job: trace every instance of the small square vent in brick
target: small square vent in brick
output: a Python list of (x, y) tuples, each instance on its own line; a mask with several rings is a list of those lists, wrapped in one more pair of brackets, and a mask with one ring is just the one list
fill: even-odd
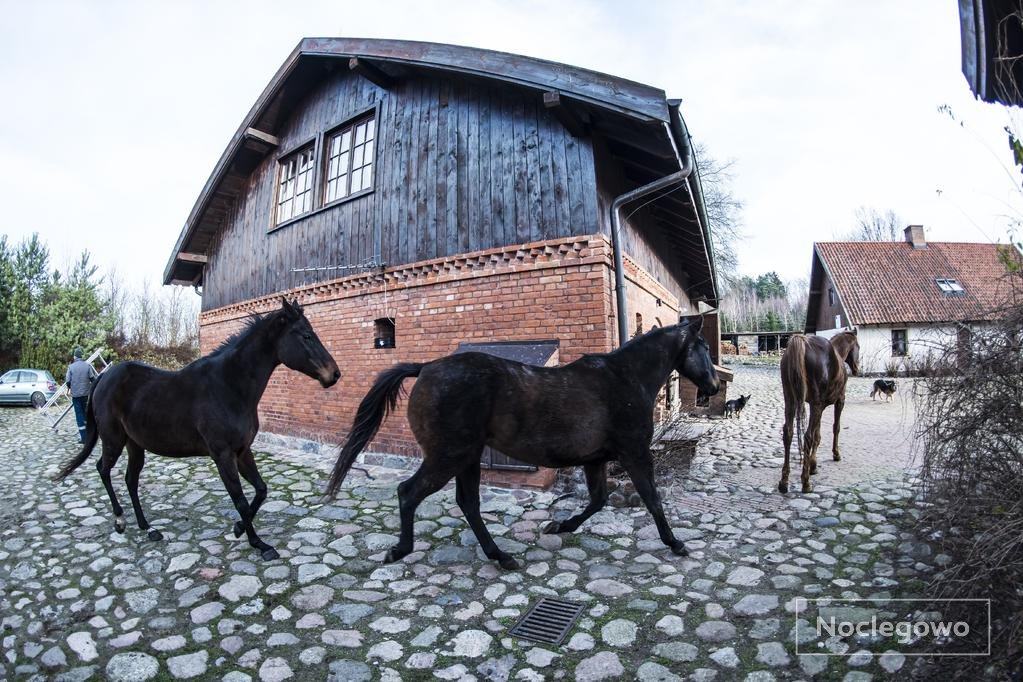
[(510, 633), (519, 638), (541, 643), (559, 645), (580, 616), (584, 605), (565, 600), (544, 597), (511, 629)]

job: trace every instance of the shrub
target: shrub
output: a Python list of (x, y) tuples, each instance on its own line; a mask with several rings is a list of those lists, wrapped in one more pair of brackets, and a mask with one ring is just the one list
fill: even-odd
[[(991, 659), (952, 657), (940, 659), (943, 677), (984, 675), (1002, 678), (1018, 668), (1023, 652), (1023, 552), (1023, 343), (1023, 296), (1019, 295), (1023, 278), (1018, 271), (1011, 273), (1016, 294), (1000, 314), (1000, 321), (936, 352), (929, 366), (919, 368), (923, 376), (917, 381), (918, 409), (917, 434), (922, 441), (921, 500), (924, 510), (916, 532), (939, 543), (951, 560), (934, 576), (929, 593), (936, 598), (968, 597), (992, 599)], [(987, 635), (986, 622), (980, 629), (981, 638)]]

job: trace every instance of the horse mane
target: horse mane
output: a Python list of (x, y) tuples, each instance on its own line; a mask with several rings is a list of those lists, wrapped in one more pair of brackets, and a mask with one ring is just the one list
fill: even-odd
[(205, 357), (212, 358), (223, 354), (229, 350), (237, 347), (245, 339), (257, 332), (257, 329), (262, 327), (264, 323), (270, 320), (284, 311), (279, 310), (267, 314), (251, 313), (244, 322), (243, 328), (231, 335), (219, 345), (219, 346)]
[(606, 354), (609, 355), (614, 355), (624, 350), (635, 343), (645, 339), (650, 338), (656, 335), (662, 334), (669, 330), (680, 327), (681, 323), (663, 326), (653, 328), (648, 331), (629, 339), (626, 343)]
[[(830, 339), (832, 345), (842, 358), (844, 361), (844, 357), (837, 347), (835, 341), (843, 337), (846, 337), (850, 343), (858, 343), (858, 335), (852, 331), (844, 331), (837, 334)], [(849, 347), (844, 347), (845, 352), (848, 353)]]

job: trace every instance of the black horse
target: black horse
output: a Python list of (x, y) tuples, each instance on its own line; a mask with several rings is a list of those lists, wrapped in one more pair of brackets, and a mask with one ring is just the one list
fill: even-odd
[[(86, 442), (80, 453), (60, 470), (55, 479), (62, 480), (86, 460), (102, 436), (104, 453), (96, 465), (111, 501), (116, 531), (125, 532), (124, 512), (113, 490), (110, 473), (126, 444), (129, 459), (125, 478), (139, 528), (147, 531), (151, 540), (163, 539), (159, 530), (151, 529), (138, 500), (139, 476), (145, 461), (145, 451), (172, 457), (211, 456), (241, 519), (234, 527), (235, 538), (246, 532), (248, 541), (267, 561), (278, 557), (276, 550), (258, 538), (252, 522), (268, 490), (259, 474), (250, 446), (259, 429), (257, 406), (274, 369), (281, 364), (318, 380), (325, 389), (335, 384), (341, 376), (338, 366), (319, 340), (298, 304), (282, 300), (282, 309), (264, 316), (254, 316), (243, 330), (223, 343), (217, 350), (177, 371), (163, 371), (138, 362), (122, 362), (105, 371), (93, 386), (88, 403)], [(239, 478), (239, 472), (256, 490), (251, 504), (247, 503)]]
[(563, 367), (538, 368), (480, 353), (455, 354), (424, 364), (403, 363), (383, 372), (360, 404), (348, 439), (340, 453), (328, 485), (328, 494), (335, 495), (357, 456), (374, 436), (386, 414), (395, 408), (404, 378), (419, 377), (409, 397), (408, 420), (424, 455), (419, 471), (398, 486), (401, 527), (399, 542), (387, 553), (387, 562), (398, 561), (413, 550), (413, 517), (420, 502), (456, 478), (456, 500), (487, 556), (507, 569), (518, 568), (518, 562), (496, 545), (479, 513), (480, 454), (485, 444), (525, 462), (548, 467), (584, 466), (590, 497), (587, 508), (567, 520), (550, 522), (544, 533), (571, 532), (605, 505), (607, 497), (606, 462), (617, 460), (629, 474), (656, 523), (661, 540), (676, 554), (686, 555), (685, 546), (674, 535), (664, 515), (654, 480), (650, 448), (653, 431), (653, 410), (658, 392), (674, 369), (695, 383), (703, 393), (713, 395), (719, 388), (706, 341), (701, 337), (702, 317), (681, 324), (653, 330), (609, 354), (588, 355)]

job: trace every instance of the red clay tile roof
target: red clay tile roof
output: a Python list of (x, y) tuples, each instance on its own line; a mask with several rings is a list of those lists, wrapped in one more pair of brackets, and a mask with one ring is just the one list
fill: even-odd
[[(1005, 303), (1009, 290), (1005, 266), (999, 257), (1000, 244), (928, 242), (926, 249), (915, 250), (909, 242), (817, 242), (814, 253), (821, 259), (835, 286), (840, 299), (852, 324), (969, 321), (992, 319), (992, 312)], [(935, 283), (936, 278), (955, 278), (965, 290), (961, 296), (946, 296)]]

